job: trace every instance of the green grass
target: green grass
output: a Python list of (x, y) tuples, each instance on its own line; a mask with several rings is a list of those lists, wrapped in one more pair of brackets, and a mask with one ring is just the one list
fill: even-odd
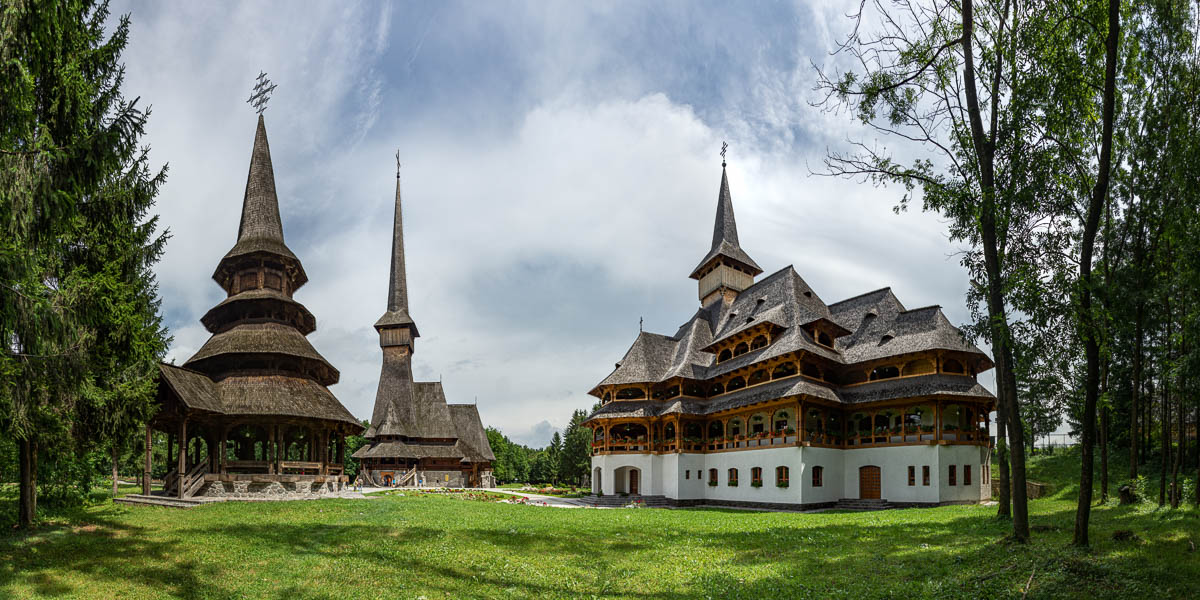
[[(1031, 502), (1034, 543), (1026, 547), (1002, 541), (1008, 525), (995, 519), (993, 507), (962, 506), (863, 513), (758, 513), (734, 510), (564, 509), (524, 506), (431, 495), (381, 495), (369, 500), (332, 500), (278, 503), (221, 503), (184, 511), (103, 504), (56, 516), (32, 534), (7, 533), (0, 537), (0, 597), (255, 598), (695, 598), (1020, 598), (1032, 573), (1028, 598), (1189, 598), (1200, 594), (1200, 551), (1189, 552), (1189, 542), (1200, 543), (1200, 515), (1194, 510), (1157, 510), (1151, 503), (1125, 508), (1111, 503), (1094, 510), (1091, 550), (1069, 548), (1074, 512), (1073, 491), (1064, 475), (1069, 454), (1033, 460), (1031, 478), (1054, 479), (1051, 497)], [(1132, 530), (1138, 539), (1119, 543), (1111, 537), (1115, 530)]]

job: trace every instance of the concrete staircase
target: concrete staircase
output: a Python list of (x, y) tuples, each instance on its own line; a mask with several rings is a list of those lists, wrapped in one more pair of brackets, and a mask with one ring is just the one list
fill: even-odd
[(612, 495), (598, 496), (592, 495), (579, 498), (578, 500), (591, 506), (598, 507), (617, 508), (624, 507), (632, 503), (638, 502), (642, 506), (649, 508), (665, 508), (673, 506), (672, 502), (664, 496), (650, 496), (632, 495), (628, 496)]
[(150, 506), (156, 506), (187, 509), (204, 504), (203, 501), (188, 498), (182, 499), (174, 497), (155, 495), (129, 494), (113, 500), (116, 503), (129, 505)]
[(841, 498), (833, 508), (840, 510), (868, 511), (877, 510), (883, 510), (893, 508), (886, 499), (861, 499)]

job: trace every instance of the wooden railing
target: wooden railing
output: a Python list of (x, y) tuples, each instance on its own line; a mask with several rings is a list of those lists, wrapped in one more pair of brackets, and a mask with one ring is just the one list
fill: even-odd
[(251, 471), (256, 472), (269, 473), (271, 468), (271, 461), (244, 460), (235, 460), (225, 462), (225, 469), (236, 469), (240, 471)]
[[(323, 463), (312, 461), (284, 461), (280, 463), (280, 469), (281, 473), (287, 473), (290, 471), (299, 471), (292, 474), (319, 474)], [(313, 471), (313, 473), (307, 473), (307, 471)]]

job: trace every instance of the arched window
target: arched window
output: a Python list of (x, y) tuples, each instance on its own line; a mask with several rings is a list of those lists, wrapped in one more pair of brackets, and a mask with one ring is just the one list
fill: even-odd
[(777, 466), (775, 475), (777, 487), (789, 487), (789, 467), (785, 466)]
[(812, 487), (823, 487), (823, 466), (814, 466), (812, 469)]
[(722, 394), (725, 390), (723, 385), (720, 383), (713, 383), (710, 387), (709, 392), (709, 396), (714, 396)]
[(755, 434), (764, 433), (766, 430), (766, 419), (764, 414), (760, 413), (751, 417), (750, 422), (750, 433)]
[(744, 342), (740, 342), (742, 343), (737, 344), (733, 350), (733, 355), (738, 356), (747, 353), (749, 350), (749, 346)]
[(720, 440), (724, 435), (722, 421), (710, 421), (708, 427), (708, 440)]
[(733, 356), (731, 349), (723, 349), (719, 354), (717, 358), (717, 363), (722, 362), (729, 359)]
[(738, 469), (734, 468), (729, 468), (727, 474), (727, 485), (732, 486), (738, 486)]
[(772, 373), (772, 379), (777, 379), (791, 376), (797, 373), (796, 363), (788, 362), (781, 364), (774, 369)]
[(618, 391), (616, 397), (618, 399), (638, 399), (645, 398), (645, 390), (641, 388), (630, 387), (628, 388), (624, 388)]
[(750, 345), (750, 350), (756, 350), (764, 347), (768, 345), (767, 339), (765, 335), (759, 335), (753, 339)]
[(699, 382), (689, 382), (684, 387), (684, 395), (694, 397), (704, 397), (704, 388)]
[(751, 470), (751, 485), (754, 487), (761, 487), (763, 482), (762, 481), (762, 471), (761, 467), (753, 467)]
[(791, 427), (791, 413), (786, 410), (780, 410), (775, 413), (772, 419), (772, 430), (776, 432), (784, 432)]
[(889, 365), (875, 368), (871, 372), (869, 378), (870, 381), (899, 377), (900, 373), (898, 368), (894, 366)]
[(744, 378), (739, 376), (734, 378), (730, 380), (726, 387), (726, 391), (732, 391), (746, 387), (746, 383)]
[(907, 376), (934, 373), (936, 369), (932, 361), (928, 359), (919, 359), (908, 362), (903, 368), (903, 375)]
[(767, 381), (769, 378), (768, 372), (765, 369), (756, 371), (750, 375), (748, 382), (749, 385), (755, 385)]
[(965, 374), (965, 369), (960, 361), (953, 359), (945, 359), (942, 364), (942, 371), (946, 373)]
[(744, 433), (743, 421), (739, 418), (734, 418), (729, 423), (727, 436), (738, 436)]

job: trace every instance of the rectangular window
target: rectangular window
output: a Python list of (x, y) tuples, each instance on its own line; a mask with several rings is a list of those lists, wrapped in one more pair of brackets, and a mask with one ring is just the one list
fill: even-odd
[(248, 273), (244, 273), (240, 275), (240, 290), (254, 289), (258, 287), (258, 276), (256, 272), (252, 272)]
[(915, 471), (915, 466), (909, 466), (907, 471), (908, 477), (908, 486), (915, 486), (916, 482)]
[(948, 475), (948, 485), (955, 486), (957, 477), (956, 465), (950, 465)]
[(968, 486), (972, 484), (972, 465), (964, 465), (963, 476), (963, 484)]
[(922, 467), (922, 472), (923, 486), (930, 486), (930, 466), (926, 465)]
[(819, 466), (814, 466), (812, 470), (812, 487), (822, 487), (823, 483), (823, 467)]
[(685, 471), (685, 479), (691, 480), (690, 479), (690, 470), (686, 470), (688, 471)]
[(776, 469), (776, 482), (778, 487), (786, 487), (789, 483), (789, 467), (785, 466), (778, 466)]
[(717, 485), (718, 481), (718, 472), (715, 468), (713, 469), (709, 469), (709, 479), (708, 483), (713, 486)]
[(278, 290), (282, 290), (282, 279), (280, 275), (272, 272), (266, 272), (264, 278), (264, 286), (270, 289)]
[(728, 469), (727, 480), (728, 480), (727, 485), (730, 486), (738, 486), (738, 470), (735, 468)]
[(697, 472), (697, 480), (700, 480), (702, 477), (702, 471), (698, 469)]
[(752, 485), (757, 485), (761, 486), (762, 482), (762, 469), (759, 467), (753, 467), (751, 472), (752, 478)]

